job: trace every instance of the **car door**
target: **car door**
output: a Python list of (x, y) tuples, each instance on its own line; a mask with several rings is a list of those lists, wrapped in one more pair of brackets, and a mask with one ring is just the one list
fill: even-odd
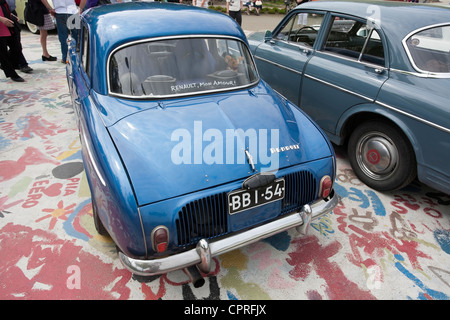
[(302, 83), (300, 107), (311, 116), (330, 136), (337, 135), (336, 130), (337, 123), (344, 112), (353, 106), (361, 104), (374, 102), (381, 87), (388, 77), (388, 68), (387, 55), (381, 31), (373, 28), (362, 19), (340, 15), (330, 15), (327, 30), (322, 42), (309, 61), (304, 71), (304, 78)]
[(300, 96), (300, 89), (303, 71), (305, 65), (310, 58), (319, 35), (322, 22), (324, 19), (325, 14), (321, 12), (294, 11), (285, 18), (283, 23), (275, 30), (273, 35), (270, 40), (263, 42), (254, 52), (255, 60), (261, 77), (273, 88), (294, 103), (298, 105)]

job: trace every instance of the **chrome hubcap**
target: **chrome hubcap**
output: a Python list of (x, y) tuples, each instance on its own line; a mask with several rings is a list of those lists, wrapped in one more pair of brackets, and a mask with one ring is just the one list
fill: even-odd
[(358, 147), (356, 151), (356, 156), (358, 164), (365, 174), (371, 178), (377, 180), (383, 180), (388, 178), (393, 172), (397, 166), (398, 162), (398, 151), (395, 145), (389, 137), (379, 132), (370, 132), (361, 137), (358, 142)]

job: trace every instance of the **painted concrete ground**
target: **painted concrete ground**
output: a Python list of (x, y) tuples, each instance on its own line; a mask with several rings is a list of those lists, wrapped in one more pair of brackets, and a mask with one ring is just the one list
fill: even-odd
[[(31, 75), (23, 74), (26, 83), (13, 83), (0, 74), (0, 299), (272, 299), (279, 300), (302, 299), (450, 299), (450, 197), (416, 183), (401, 191), (383, 194), (374, 191), (362, 184), (354, 175), (342, 151), (338, 150), (338, 172), (336, 189), (343, 199), (335, 211), (315, 223), (308, 236), (301, 237), (293, 230), (224, 255), (216, 259), (214, 269), (202, 288), (195, 290), (182, 270), (144, 280), (134, 277), (122, 267), (116, 255), (115, 247), (109, 238), (99, 237), (94, 229), (89, 191), (83, 169), (77, 130), (65, 77), (64, 64), (53, 62), (44, 63), (40, 60), (41, 50), (38, 37), (22, 31), (25, 54), (35, 72)], [(50, 54), (60, 56), (59, 43), (53, 33), (49, 39)]]

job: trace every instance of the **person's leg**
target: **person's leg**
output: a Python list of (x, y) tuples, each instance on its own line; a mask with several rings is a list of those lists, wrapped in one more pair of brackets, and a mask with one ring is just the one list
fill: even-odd
[(242, 15), (240, 10), (236, 12), (235, 20), (236, 20), (240, 27), (242, 24)]
[(49, 57), (50, 55), (47, 50), (47, 38), (48, 34), (47, 30), (40, 30), (40, 41), (43, 53), (42, 55), (46, 57)]
[[(23, 49), (21, 43), (21, 32), (19, 29), (17, 33), (16, 31), (16, 39), (17, 43), (20, 48), (19, 58), (18, 59), (19, 63), (18, 68), (22, 70), (21, 71), (29, 73), (33, 71), (33, 69), (28, 66), (28, 63), (23, 53)], [(17, 12), (14, 9), (12, 12), (13, 15), (18, 16)]]
[(67, 14), (56, 14), (56, 22), (58, 37), (60, 43), (62, 55), (62, 62), (65, 63), (67, 59), (67, 50), (68, 52), (67, 39), (69, 34), (69, 30), (67, 26), (67, 20), (69, 15)]
[(20, 44), (17, 40), (17, 35), (16, 33), (12, 33), (10, 37), (6, 37), (7, 41), (7, 45), (9, 49), (8, 52), (8, 59), (11, 65), (14, 69), (19, 69), (20, 57), (22, 52), (22, 48)]
[(2, 67), (4, 73), (6, 77), (8, 77), (15, 81), (19, 81), (23, 82), (24, 80), (16, 73), (12, 64), (10, 60), (9, 61), (8, 48), (8, 42), (10, 37), (0, 37), (0, 63)]

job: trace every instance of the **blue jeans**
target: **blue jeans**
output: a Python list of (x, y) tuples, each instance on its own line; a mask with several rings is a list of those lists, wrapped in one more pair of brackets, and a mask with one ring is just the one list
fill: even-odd
[(68, 50), (67, 39), (70, 32), (72, 39), (78, 40), (78, 29), (72, 28), (74, 29), (69, 29), (67, 25), (67, 21), (71, 14), (62, 14), (56, 13), (56, 23), (59, 41), (61, 46), (62, 58), (63, 62), (67, 61), (67, 54)]

